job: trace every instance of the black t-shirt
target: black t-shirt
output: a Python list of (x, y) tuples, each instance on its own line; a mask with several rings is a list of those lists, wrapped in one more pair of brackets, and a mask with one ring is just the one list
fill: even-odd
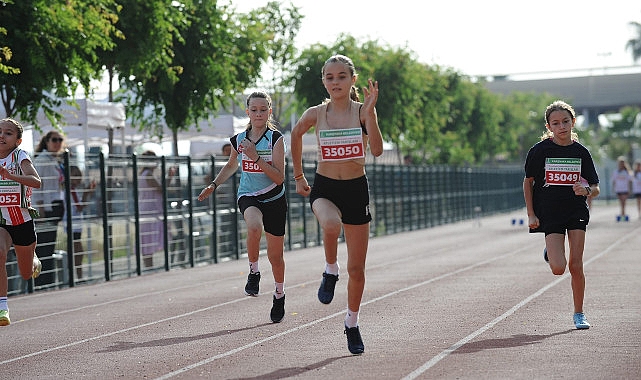
[[(586, 196), (576, 196), (570, 184), (581, 178), (570, 178), (570, 170), (563, 164), (557, 163), (566, 163), (570, 168), (577, 169), (580, 164), (580, 173), (575, 173), (586, 180), (590, 185), (598, 184), (599, 180), (592, 157), (587, 148), (576, 141), (567, 146), (556, 145), (550, 138), (536, 144), (529, 150), (525, 164), (525, 178), (534, 178), (533, 195), (533, 204), (535, 213), (545, 203), (558, 205), (564, 203), (567, 207), (578, 206), (585, 207)], [(555, 179), (554, 165), (562, 168)], [(569, 185), (559, 185), (554, 181), (566, 181)], [(580, 162), (576, 160), (567, 159), (580, 159)]]

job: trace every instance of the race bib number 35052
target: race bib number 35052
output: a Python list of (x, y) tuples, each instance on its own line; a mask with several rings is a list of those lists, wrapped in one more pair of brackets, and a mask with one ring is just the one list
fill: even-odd
[(362, 132), (361, 128), (350, 128), (352, 129), (329, 130), (323, 130), (319, 131), (319, 140), (321, 151), (322, 161), (342, 160), (358, 158), (362, 158), (365, 156)]
[(561, 185), (570, 186), (574, 184), (575, 182), (580, 181), (581, 173), (581, 158), (546, 158), (545, 167), (545, 185)]
[(16, 206), (20, 206), (21, 202), (21, 191), (20, 184), (14, 181), (8, 180), (0, 180), (0, 206), (3, 207)]

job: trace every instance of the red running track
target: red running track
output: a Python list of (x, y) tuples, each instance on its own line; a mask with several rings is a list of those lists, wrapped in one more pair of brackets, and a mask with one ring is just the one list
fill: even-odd
[(286, 317), (279, 325), (269, 322), (273, 283), (268, 259), (261, 255), (261, 295), (255, 298), (242, 295), (248, 267), (246, 259), (195, 268), (151, 274), (134, 278), (9, 298), (12, 325), (0, 328), (0, 379), (189, 379), (196, 378), (219, 379), (546, 379), (569, 378), (594, 379), (626, 379), (641, 378), (641, 222), (635, 213), (627, 223), (615, 221), (616, 204), (595, 203), (585, 251), (586, 295), (584, 310), (592, 326), (589, 330), (575, 330), (572, 321), (572, 303), (569, 275), (553, 276), (542, 257), (543, 235), (528, 234), (524, 226), (512, 226), (511, 219), (525, 217), (523, 210), (466, 222), (371, 239), (368, 257), (367, 282), (359, 320), (366, 353), (356, 357), (348, 353), (343, 328), (347, 282), (345, 245), (339, 247), (341, 274), (333, 303), (324, 306), (316, 296), (325, 262), (321, 247), (286, 252)]

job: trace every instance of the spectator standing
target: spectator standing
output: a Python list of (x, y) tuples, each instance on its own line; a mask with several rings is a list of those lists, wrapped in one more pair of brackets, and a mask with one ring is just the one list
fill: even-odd
[(619, 156), (617, 160), (617, 169), (612, 178), (612, 185), (614, 193), (616, 194), (619, 202), (620, 210), (620, 215), (617, 216), (617, 221), (628, 221), (629, 219), (625, 209), (626, 207), (627, 199), (630, 193), (630, 187), (633, 176), (628, 164), (624, 156)]
[(636, 198), (636, 203), (638, 215), (638, 218), (641, 219), (641, 160), (637, 159), (634, 163), (632, 178), (632, 193), (634, 198)]
[[(138, 189), (140, 224), (140, 232), (141, 250), (144, 266), (148, 268), (153, 267), (153, 255), (157, 252), (164, 250), (165, 235), (164, 230), (163, 201), (163, 185), (160, 180), (156, 177), (155, 172), (158, 166), (158, 162), (150, 159), (156, 158), (156, 153), (150, 149), (142, 153), (142, 168), (139, 175)], [(167, 186), (170, 183), (175, 173), (175, 168), (169, 168), (168, 173)]]
[(35, 150), (34, 165), (41, 178), (41, 187), (33, 193), (32, 197), (34, 205), (39, 211), (40, 217), (36, 222), (38, 226), (36, 254), (42, 262), (42, 273), (35, 282), (36, 286), (53, 284), (55, 277), (55, 262), (53, 256), (56, 245), (58, 228), (64, 214), (64, 183), (65, 179), (62, 160), (64, 136), (56, 130), (52, 130), (43, 135)]
[[(87, 205), (88, 200), (93, 196), (96, 188), (96, 183), (94, 180), (90, 181), (86, 188), (82, 188), (83, 174), (78, 166), (73, 165), (69, 167), (70, 173), (70, 179), (71, 207), (67, 207), (66, 210), (71, 210), (72, 224), (74, 265), (76, 269), (76, 278), (81, 279), (83, 274), (82, 265), (83, 259), (85, 255), (82, 240), (82, 234), (84, 214), (84, 210)], [(65, 213), (65, 221), (67, 220)]]

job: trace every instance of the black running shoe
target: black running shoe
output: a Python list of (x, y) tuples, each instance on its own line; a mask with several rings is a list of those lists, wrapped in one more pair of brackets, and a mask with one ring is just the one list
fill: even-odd
[(543, 254), (545, 262), (546, 262), (550, 263), (549, 262), (547, 251), (547, 248), (544, 248)]
[(318, 291), (318, 298), (321, 303), (325, 304), (329, 304), (333, 300), (335, 287), (336, 283), (338, 280), (338, 275), (334, 275), (330, 274), (324, 272), (322, 281)]
[(277, 323), (281, 322), (284, 317), (285, 313), (284, 305), (285, 303), (285, 297), (283, 294), (283, 298), (277, 299), (274, 295), (273, 298), (273, 305), (270, 312), (270, 317), (273, 323)]
[(249, 296), (257, 296), (259, 292), (260, 272), (255, 272), (257, 273), (250, 273), (248, 276), (247, 283), (245, 287), (245, 294)]
[(355, 355), (362, 354), (364, 351), (364, 346), (359, 330), (359, 326), (351, 328), (346, 327), (344, 332), (347, 336), (347, 340), (348, 348), (351, 353)]

